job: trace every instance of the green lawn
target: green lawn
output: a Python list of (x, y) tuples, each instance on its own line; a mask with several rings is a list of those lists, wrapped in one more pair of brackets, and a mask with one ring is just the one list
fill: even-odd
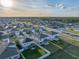
[(50, 43), (48, 45), (44, 45), (43, 47), (50, 51), (52, 53), (56, 52), (56, 51), (60, 49), (54, 45)]
[(79, 47), (79, 41), (75, 40), (77, 39), (69, 35), (62, 33), (64, 34), (61, 34), (60, 38), (64, 41), (70, 43), (71, 44)]
[(48, 43), (50, 44), (44, 47), (47, 48), (50, 52), (51, 50), (51, 55), (44, 59), (79, 59), (79, 52), (78, 54), (79, 50), (79, 47), (77, 47), (73, 45), (71, 45), (71, 44), (66, 42), (62, 40), (57, 40), (59, 41), (53, 41)]
[(72, 56), (78, 59), (79, 59), (79, 47), (74, 46), (71, 46), (65, 50), (73, 55)]
[(75, 31), (74, 29), (72, 30), (73, 29), (69, 29), (64, 31), (68, 32), (75, 33), (73, 34), (79, 35), (79, 31)]
[(55, 40), (50, 43), (53, 43), (60, 46), (60, 47), (64, 48), (69, 46), (70, 45), (66, 42), (64, 42), (60, 37), (58, 41), (55, 41)]
[(39, 48), (34, 49), (36, 50), (32, 50), (30, 49), (23, 52), (22, 53), (26, 59), (36, 59), (40, 57), (46, 53), (41, 49)]
[(52, 54), (46, 58), (44, 59), (75, 59), (75, 58), (65, 52), (61, 50), (57, 51), (56, 53)]
[(71, 44), (68, 44), (65, 42), (61, 40), (57, 40), (59, 41), (53, 41), (49, 42), (49, 44), (44, 46), (42, 46), (53, 53), (61, 49), (63, 49), (69, 46)]

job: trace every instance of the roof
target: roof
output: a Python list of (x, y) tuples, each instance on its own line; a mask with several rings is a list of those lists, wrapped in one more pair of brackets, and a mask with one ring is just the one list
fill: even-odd
[(42, 34), (40, 34), (40, 38), (44, 38), (49, 36), (48, 35)]
[(28, 38), (27, 39), (26, 37), (25, 42), (29, 42), (34, 41), (32, 39)]
[(4, 33), (0, 31), (0, 35), (3, 35)]
[(18, 54), (16, 48), (7, 47), (5, 50), (0, 56), (1, 59), (5, 59), (9, 57), (11, 57)]

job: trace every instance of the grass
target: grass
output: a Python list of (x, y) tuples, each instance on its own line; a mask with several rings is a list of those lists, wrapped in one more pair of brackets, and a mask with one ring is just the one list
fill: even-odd
[(58, 42), (57, 40), (56, 42), (55, 40), (50, 43), (53, 43), (60, 46), (60, 47), (64, 48), (70, 45), (59, 38)]
[[(71, 36), (64, 34), (62, 34), (60, 38), (62, 38), (60, 39), (62, 40), (57, 42), (59, 43), (55, 42), (54, 43), (63, 48), (65, 48), (58, 51), (55, 53), (53, 54), (55, 55), (51, 54), (48, 58), (45, 59), (51, 59), (49, 58), (56, 59), (64, 59), (62, 58), (67, 59), (79, 59), (79, 52), (78, 54), (79, 50), (79, 41), (77, 41)], [(62, 45), (60, 44), (62, 41)], [(66, 41), (68, 43), (65, 43)], [(63, 42), (64, 40), (65, 42)]]
[(36, 50), (32, 50), (30, 49), (23, 52), (22, 51), (23, 54), (26, 59), (36, 59), (40, 57), (46, 53), (41, 49), (39, 48), (34, 49)]
[(50, 52), (51, 50), (51, 55), (44, 59), (79, 59), (79, 52), (78, 54), (79, 50), (79, 47), (77, 47), (73, 45), (68, 42), (63, 41), (63, 39), (59, 39), (61, 40), (49, 42), (49, 45), (45, 46), (45, 48), (47, 48)]
[(79, 31), (75, 31), (74, 29), (69, 29), (64, 31), (69, 32), (70, 32), (74, 34), (79, 35)]
[(56, 40), (49, 42), (49, 44), (44, 46), (42, 46), (52, 52), (53, 51), (54, 52), (60, 49), (64, 49), (66, 47), (70, 45), (65, 42), (61, 40), (55, 41)]
[(74, 46), (71, 46), (65, 50), (69, 52), (76, 58), (79, 59), (79, 52), (78, 54), (79, 50), (79, 47)]
[(79, 46), (79, 41), (78, 41), (73, 37), (69, 35), (65, 34), (61, 34), (61, 37), (60, 38), (64, 41), (76, 46)]
[(44, 45), (43, 47), (50, 51), (52, 53), (56, 52), (56, 51), (60, 49), (54, 45), (50, 43), (48, 45)]
[(52, 54), (48, 57), (45, 59), (75, 59), (75, 58), (65, 52), (60, 50), (60, 51), (55, 52), (57, 53)]

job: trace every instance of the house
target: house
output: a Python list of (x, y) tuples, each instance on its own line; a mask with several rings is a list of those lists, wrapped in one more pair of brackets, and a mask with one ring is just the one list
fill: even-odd
[(20, 56), (17, 51), (16, 47), (8, 47), (10, 44), (7, 46), (6, 46), (5, 50), (0, 54), (0, 58), (3, 59), (19, 59), (20, 57)]
[(41, 33), (42, 34), (39, 34), (37, 38), (38, 38), (39, 43), (42, 45), (43, 44), (47, 44), (49, 40), (48, 41), (49, 37), (48, 39), (49, 36), (45, 34)]
[(3, 31), (4, 29), (4, 27), (0, 25), (0, 31)]
[(25, 38), (23, 41), (23, 43), (21, 44), (23, 48), (24, 49), (28, 49), (31, 45), (33, 43), (33, 39), (29, 38)]
[(7, 45), (10, 41), (9, 40), (8, 34), (7, 36), (7, 33), (2, 31), (1, 33), (0, 31), (0, 40), (6, 43)]
[[(10, 42), (10, 41), (8, 37), (8, 36), (3, 33), (3, 34), (0, 35), (1, 36), (0, 39), (1, 37), (0, 44), (0, 58), (3, 59), (18, 59), (20, 57), (18, 53), (17, 54), (17, 50), (16, 47), (13, 47), (11, 46), (15, 44), (11, 43)], [(10, 46), (12, 47), (9, 47)]]
[(20, 30), (18, 30), (15, 28), (16, 29), (12, 29), (11, 32), (14, 33), (15, 36), (18, 37), (19, 37), (20, 33)]
[(49, 32), (51, 32), (49, 36), (50, 40), (59, 40), (57, 38), (59, 37), (59, 33), (51, 31)]

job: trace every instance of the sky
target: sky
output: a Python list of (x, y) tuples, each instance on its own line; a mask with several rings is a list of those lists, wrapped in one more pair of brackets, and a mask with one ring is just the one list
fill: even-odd
[[(29, 15), (30, 17), (32, 16), (36, 17), (34, 16), (40, 17), (38, 16), (47, 17), (47, 16), (50, 17), (48, 16), (55, 17), (79, 17), (79, 0), (12, 0), (13, 2), (13, 6), (9, 7), (2, 6), (2, 5), (0, 2), (0, 17), (3, 17), (8, 16), (6, 17), (10, 16), (8, 17), (13, 16), (13, 17), (18, 16), (16, 17), (23, 16), (23, 17), (26, 16), (28, 17)], [(1, 2), (1, 0), (0, 1)]]

